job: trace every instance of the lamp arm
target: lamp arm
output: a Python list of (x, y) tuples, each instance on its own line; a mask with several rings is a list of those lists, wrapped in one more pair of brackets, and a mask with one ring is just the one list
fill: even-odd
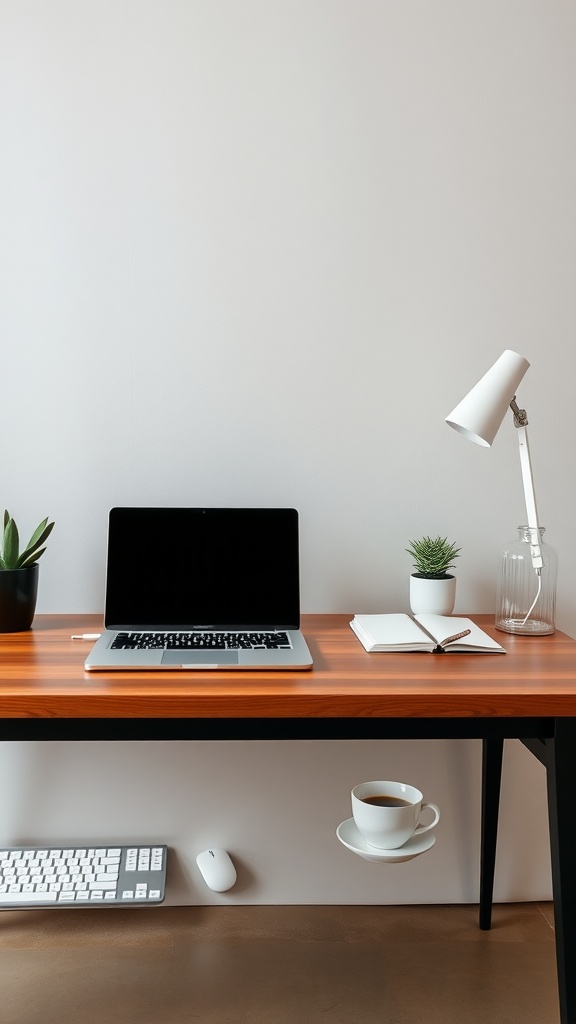
[(510, 404), (514, 415), (514, 421), (518, 431), (518, 438), (521, 469), (530, 538), (530, 549), (533, 568), (539, 576), (543, 566), (543, 560), (540, 545), (540, 537), (535, 495), (527, 431), (528, 422), (525, 411), (518, 408), (514, 398)]

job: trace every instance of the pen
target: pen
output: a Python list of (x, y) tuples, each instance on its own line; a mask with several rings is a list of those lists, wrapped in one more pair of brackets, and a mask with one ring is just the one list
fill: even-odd
[(470, 627), (464, 630), (447, 638), (438, 645), (443, 649), (449, 644), (462, 638), (470, 634), (471, 632)]

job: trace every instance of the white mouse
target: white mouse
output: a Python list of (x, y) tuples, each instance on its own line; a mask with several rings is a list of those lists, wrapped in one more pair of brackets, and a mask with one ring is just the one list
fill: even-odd
[(217, 892), (222, 892), (228, 890), (235, 884), (237, 877), (236, 869), (227, 851), (222, 848), (208, 849), (197, 855), (196, 860), (199, 869), (208, 887)]

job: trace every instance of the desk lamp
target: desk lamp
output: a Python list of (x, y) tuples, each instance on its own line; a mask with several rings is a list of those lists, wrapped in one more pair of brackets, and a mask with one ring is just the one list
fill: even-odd
[[(539, 526), (527, 432), (528, 419), (525, 410), (519, 408), (516, 402), (516, 390), (530, 365), (524, 357), (513, 351), (506, 350), (445, 420), (449, 425), (472, 441), (485, 447), (491, 446), (508, 409), (512, 410), (515, 428), (517, 428), (520, 460), (527, 516), (527, 526), (519, 527), (520, 541), (504, 551), (502, 557), (502, 571), (499, 583), (497, 626), (507, 632), (537, 634), (554, 632), (556, 555), (542, 540), (543, 528)], [(531, 617), (540, 601), (539, 610)]]

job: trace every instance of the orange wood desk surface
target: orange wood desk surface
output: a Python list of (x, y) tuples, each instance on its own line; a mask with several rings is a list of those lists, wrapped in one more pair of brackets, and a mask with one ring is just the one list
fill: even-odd
[(300, 672), (190, 671), (134, 672), (85, 672), (83, 664), (91, 642), (70, 639), (72, 634), (97, 631), (103, 626), (98, 615), (38, 615), (30, 632), (0, 635), (0, 718), (149, 718), (443, 718), (576, 717), (576, 641), (559, 632), (547, 637), (519, 637), (495, 631), (492, 616), (475, 615), (473, 619), (505, 647), (507, 655), (433, 654), (367, 654), (349, 627), (350, 614), (303, 615), (302, 626), (314, 659), (313, 670)]
[(352, 615), (303, 615), (302, 626), (314, 659), (313, 670), (302, 672), (191, 671), (131, 672), (85, 672), (83, 665), (91, 642), (71, 639), (71, 635), (101, 630), (100, 615), (38, 615), (29, 633), (0, 634), (0, 740), (101, 739), (318, 739), (481, 738), (483, 743), (483, 765), (480, 927), (490, 928), (503, 745), (505, 738), (519, 738), (546, 767), (561, 1024), (576, 1024), (576, 821), (573, 810), (576, 769), (576, 641), (560, 632), (544, 637), (520, 637), (496, 632), (492, 616), (474, 616), (475, 621), (502, 644), (508, 653), (479, 655), (446, 653), (367, 654), (348, 625)]

